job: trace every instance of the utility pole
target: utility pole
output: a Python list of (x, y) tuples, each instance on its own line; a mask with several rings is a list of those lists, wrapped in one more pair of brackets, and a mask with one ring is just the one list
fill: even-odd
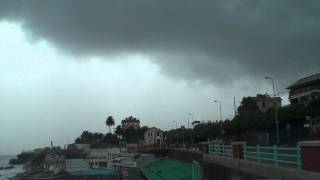
[(234, 96), (234, 109), (235, 117), (237, 115), (236, 104), (236, 98)]
[(192, 120), (193, 123), (193, 115), (194, 114), (188, 113), (188, 129), (191, 127), (189, 126), (190, 122), (189, 123), (190, 119), (190, 115), (192, 117), (191, 121)]
[(189, 128), (189, 120), (190, 112), (188, 115), (188, 130)]
[(219, 103), (220, 107), (219, 105), (220, 117), (220, 124), (221, 136), (223, 142), (223, 133), (224, 135), (223, 127), (222, 122), (223, 124), (222, 117), (222, 112), (221, 101), (215, 100), (214, 101), (215, 103)]
[(279, 127), (278, 116), (275, 99), (276, 97), (275, 90), (274, 79), (271, 77), (266, 76), (265, 79), (267, 79), (271, 80), (272, 84), (273, 96), (273, 103), (275, 115), (276, 131), (276, 137), (277, 143), (279, 146), (280, 141), (279, 132)]

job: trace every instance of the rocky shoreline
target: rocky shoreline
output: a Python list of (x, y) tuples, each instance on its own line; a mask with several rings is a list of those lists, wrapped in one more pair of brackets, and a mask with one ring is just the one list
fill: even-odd
[(104, 179), (112, 180), (116, 180), (120, 179), (120, 176), (118, 175), (72, 175), (68, 173), (61, 173), (57, 174), (51, 173), (39, 172), (37, 173), (22, 173), (18, 174), (13, 178), (10, 180), (100, 180)]

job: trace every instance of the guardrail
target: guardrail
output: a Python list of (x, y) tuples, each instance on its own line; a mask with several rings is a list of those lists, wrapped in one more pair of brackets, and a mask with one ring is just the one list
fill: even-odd
[(209, 144), (209, 154), (219, 155), (222, 156), (233, 157), (233, 147), (229, 145), (219, 144)]
[[(244, 143), (242, 152), (241, 152), (243, 156), (242, 156), (244, 160), (253, 161), (255, 161), (259, 163), (272, 164), (276, 166), (290, 167), (295, 168), (300, 171), (302, 168), (301, 154), (301, 150), (299, 146), (291, 148), (278, 147), (275, 145), (271, 147), (262, 147), (258, 145), (256, 146), (246, 146)], [(233, 156), (235, 150), (233, 146), (221, 144), (209, 144), (209, 154), (228, 157), (237, 158)]]
[(199, 163), (200, 162), (198, 162), (194, 160), (192, 163), (192, 180), (202, 180), (203, 178), (203, 171)]
[(299, 146), (292, 148), (288, 148), (278, 147), (275, 145), (271, 147), (260, 147), (259, 145), (255, 146), (248, 146), (244, 145), (243, 148), (243, 154), (244, 160), (256, 161), (257, 162), (261, 163), (272, 164), (276, 166), (280, 166), (298, 168), (296, 169), (301, 170), (302, 168), (301, 154), (301, 150)]

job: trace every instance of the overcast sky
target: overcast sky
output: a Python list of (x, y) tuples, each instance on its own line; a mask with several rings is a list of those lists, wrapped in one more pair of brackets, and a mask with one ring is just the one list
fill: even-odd
[(70, 143), (84, 130), (107, 132), (104, 122), (107, 115), (114, 115), (117, 125), (126, 117), (132, 115), (140, 118), (142, 125), (159, 127), (163, 129), (175, 128), (173, 121), (178, 121), (180, 125), (187, 125), (187, 114), (192, 112), (195, 120), (219, 120), (218, 107), (212, 100), (221, 100), (224, 119), (233, 117), (233, 97), (239, 102), (243, 96), (253, 96), (258, 93), (271, 93), (272, 85), (263, 78), (270, 75), (275, 78), (276, 88), (287, 104), (287, 92), (285, 88), (296, 80), (305, 76), (320, 72), (320, 24), (319, 1), (267, 0), (204, 0), (200, 1), (182, 0), (140, 0), (136, 1), (126, 0), (103, 1), (71, 0), (58, 1), (40, 0), (0, 0), (0, 154), (13, 154), (25, 149), (48, 146), (52, 139), (57, 146)]

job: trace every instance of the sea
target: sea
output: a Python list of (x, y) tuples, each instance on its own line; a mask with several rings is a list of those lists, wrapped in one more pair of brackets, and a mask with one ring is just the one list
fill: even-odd
[[(8, 179), (13, 177), (17, 174), (25, 171), (23, 167), (25, 166), (23, 165), (15, 165), (14, 168), (10, 169), (2, 170), (0, 170), (0, 180), (8, 180)], [(4, 166), (9, 164), (9, 160), (13, 158), (15, 158), (15, 156), (8, 156), (0, 155), (0, 166)]]

